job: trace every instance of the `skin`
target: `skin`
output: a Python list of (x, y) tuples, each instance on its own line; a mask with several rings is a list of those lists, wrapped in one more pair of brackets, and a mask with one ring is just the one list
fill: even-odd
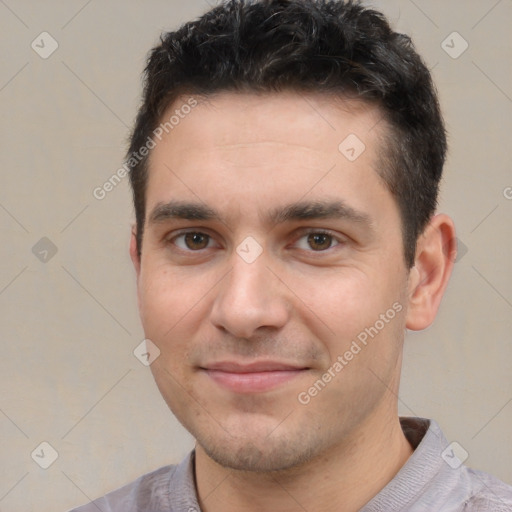
[[(378, 174), (380, 134), (386, 127), (377, 108), (350, 100), (340, 101), (322, 95), (289, 93), (258, 95), (225, 92), (204, 100), (152, 149), (146, 201), (146, 221), (140, 259), (137, 254), (134, 227), (130, 250), (137, 277), (139, 307), (145, 334), (161, 352), (151, 366), (157, 385), (171, 410), (196, 439), (196, 481), (202, 511), (357, 511), (383, 488), (413, 453), (400, 427), (396, 408), (405, 329), (422, 330), (432, 323), (453, 266), (455, 233), (452, 221), (445, 215), (435, 215), (418, 241), (415, 265), (411, 270), (404, 263), (400, 214), (395, 200)], [(297, 368), (292, 377), (270, 389), (251, 391), (228, 388), (218, 382), (211, 365), (227, 361), (242, 364), (275, 361)], [(359, 334), (376, 323), (394, 304), (397, 312), (340, 371), (305, 404), (298, 400), (299, 393), (308, 391), (350, 347)], [(269, 215), (292, 204), (324, 204), (342, 201), (344, 215), (298, 218)], [(206, 206), (216, 215), (213, 219), (180, 218), (167, 204)], [(356, 134), (367, 149), (352, 163), (337, 148), (349, 134)], [(245, 239), (252, 237), (262, 250), (250, 264), (241, 255), (256, 255)]]

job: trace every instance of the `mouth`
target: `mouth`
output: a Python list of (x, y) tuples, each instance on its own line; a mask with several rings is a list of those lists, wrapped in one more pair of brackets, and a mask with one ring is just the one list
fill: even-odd
[(217, 384), (233, 392), (240, 393), (260, 393), (269, 391), (287, 383), (308, 371), (311, 368), (271, 361), (257, 362), (246, 364), (226, 361), (210, 364), (199, 369), (203, 372)]

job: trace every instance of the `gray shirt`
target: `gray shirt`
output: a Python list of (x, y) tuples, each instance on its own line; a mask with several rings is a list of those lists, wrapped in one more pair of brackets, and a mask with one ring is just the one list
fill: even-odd
[[(439, 427), (434, 421), (417, 418), (401, 418), (402, 430), (415, 450), (411, 456), (395, 477), (372, 499), (359, 512), (512, 512), (512, 488), (491, 475), (471, 469), (461, 464), (456, 455), (457, 449), (447, 441)], [(193, 451), (178, 465), (166, 466), (145, 475), (128, 485), (71, 512), (200, 512), (196, 490), (194, 472), (194, 453)]]

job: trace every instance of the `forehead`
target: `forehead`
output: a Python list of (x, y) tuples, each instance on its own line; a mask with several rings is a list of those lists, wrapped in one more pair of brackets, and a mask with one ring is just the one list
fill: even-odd
[[(284, 91), (273, 93), (252, 93), (224, 92), (198, 97), (182, 96), (172, 103), (162, 117), (162, 124), (173, 118), (174, 125), (165, 130), (164, 138), (171, 133), (178, 136), (192, 135), (190, 131), (196, 132), (193, 144), (209, 145), (217, 147), (243, 143), (252, 144), (258, 142), (293, 143), (318, 150), (338, 152), (338, 145), (331, 144), (337, 140), (343, 141), (348, 129), (368, 146), (373, 146), (379, 133), (385, 127), (382, 111), (376, 104), (353, 98), (345, 98), (326, 93), (304, 93), (292, 91)], [(186, 106), (192, 101), (197, 101), (197, 105), (192, 110)], [(185, 142), (181, 136), (180, 143)], [(178, 119), (176, 114), (181, 114)]]
[[(159, 202), (168, 201), (170, 193), (203, 199), (230, 192), (240, 201), (240, 208), (259, 201), (276, 202), (285, 192), (291, 199), (298, 200), (314, 188), (316, 193), (332, 193), (334, 183), (352, 191), (366, 187), (371, 181), (383, 186), (378, 174), (381, 131), (386, 129), (380, 110), (374, 105), (351, 99), (341, 99), (325, 94), (286, 92), (259, 94), (225, 92), (204, 98), (184, 96), (176, 100), (162, 117), (162, 133), (150, 155), (147, 194), (147, 210)], [(197, 102), (193, 108), (186, 106)]]

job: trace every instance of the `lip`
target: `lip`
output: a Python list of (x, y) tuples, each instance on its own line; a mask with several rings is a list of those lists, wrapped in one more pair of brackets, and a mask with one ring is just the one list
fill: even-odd
[(222, 387), (237, 393), (260, 393), (272, 390), (288, 382), (307, 371), (309, 368), (279, 362), (265, 361), (255, 362), (248, 364), (243, 364), (228, 361), (224, 362), (213, 363), (201, 368), (211, 379)]

